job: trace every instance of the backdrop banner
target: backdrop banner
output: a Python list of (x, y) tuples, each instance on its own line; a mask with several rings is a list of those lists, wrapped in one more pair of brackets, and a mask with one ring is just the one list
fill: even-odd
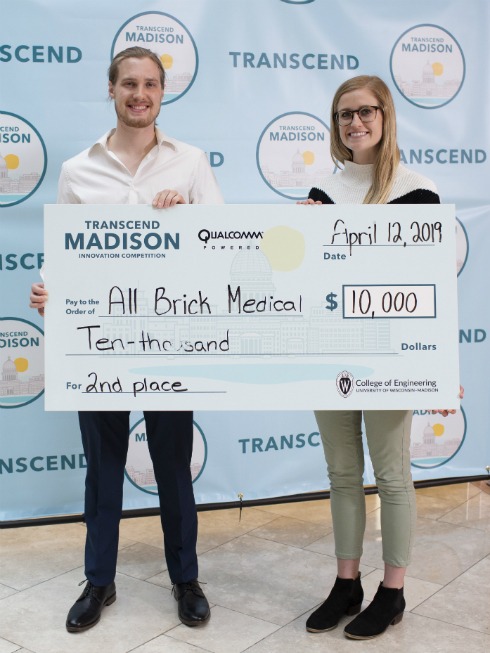
[[(39, 279), (43, 261), (43, 206), (55, 203), (61, 163), (86, 148), (115, 125), (115, 113), (107, 91), (107, 71), (112, 55), (134, 44), (150, 48), (160, 56), (167, 73), (167, 86), (158, 125), (165, 133), (205, 150), (228, 204), (293, 204), (335, 169), (329, 154), (329, 105), (337, 86), (358, 74), (377, 74), (387, 82), (395, 98), (402, 163), (434, 180), (444, 203), (456, 206), (456, 260), (458, 279), (460, 376), (466, 395), (458, 412), (445, 418), (421, 407), (415, 410), (412, 431), (412, 470), (415, 481), (481, 475), (490, 463), (487, 413), (481, 390), (487, 387), (489, 309), (486, 303), (490, 240), (489, 161), (489, 61), (490, 6), (487, 0), (413, 0), (410, 4), (371, 0), (368, 13), (360, 0), (184, 0), (143, 0), (137, 4), (124, 0), (49, 0), (19, 0), (3, 5), (0, 56), (0, 280), (2, 304), (0, 320), (0, 522), (81, 513), (85, 470), (76, 412), (44, 412), (44, 320), (28, 306), (29, 286)], [(196, 411), (192, 471), (198, 504), (269, 498), (328, 489), (320, 437), (311, 411)], [(152, 507), (159, 505), (141, 413), (133, 412), (126, 475), (124, 509)], [(366, 459), (365, 483), (374, 483), (372, 467)]]

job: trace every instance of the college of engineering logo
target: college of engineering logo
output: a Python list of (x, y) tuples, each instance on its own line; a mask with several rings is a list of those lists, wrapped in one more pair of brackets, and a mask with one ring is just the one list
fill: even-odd
[(35, 127), (30, 123), (16, 114), (0, 111), (0, 207), (12, 206), (25, 200), (35, 192), (42, 182), (46, 171), (47, 159), (46, 147), (41, 136)]
[(138, 46), (149, 49), (159, 56), (166, 73), (165, 90), (163, 104), (168, 104), (177, 100), (185, 94), (192, 85), (196, 77), (198, 68), (198, 54), (195, 42), (188, 29), (177, 19), (167, 14), (160, 12), (144, 12), (129, 19), (118, 31), (113, 43), (111, 57), (113, 57), (119, 52), (129, 47)]
[(428, 410), (414, 411), (411, 432), (411, 464), (415, 467), (424, 469), (438, 467), (444, 465), (458, 453), (464, 441), (466, 434), (466, 419), (464, 411), (461, 407), (456, 413), (443, 417), (439, 414), (433, 414)]
[(29, 321), (12, 317), (0, 318), (0, 408), (18, 408), (34, 401), (41, 396), (44, 391), (44, 335), (40, 328)]
[(446, 105), (459, 93), (465, 77), (465, 62), (463, 53), (459, 45), (452, 35), (442, 27), (431, 24), (422, 24), (413, 27), (404, 32), (396, 42), (391, 53), (390, 64), (392, 77), (400, 93), (411, 103), (423, 108), (433, 109)]
[[(146, 428), (144, 418), (140, 418), (132, 427), (130, 431), (128, 454), (125, 471), (125, 475), (132, 484), (140, 490), (146, 493), (154, 495), (158, 495), (158, 490), (152, 463), (146, 439)], [(191, 469), (192, 481), (195, 482), (201, 475), (206, 464), (207, 454), (207, 444), (204, 433), (198, 424), (194, 420), (193, 447), (193, 452), (191, 462)]]
[(349, 372), (344, 370), (344, 371), (338, 374), (336, 379), (336, 383), (337, 389), (340, 395), (345, 398), (349, 397), (352, 393), (354, 388), (354, 379), (353, 375)]
[(276, 117), (265, 127), (258, 141), (256, 156), (258, 169), (265, 183), (278, 194), (289, 199), (306, 199), (312, 186), (321, 185), (327, 176), (331, 175), (332, 167), (329, 151), (329, 130), (326, 124), (312, 114), (301, 112), (289, 112)]

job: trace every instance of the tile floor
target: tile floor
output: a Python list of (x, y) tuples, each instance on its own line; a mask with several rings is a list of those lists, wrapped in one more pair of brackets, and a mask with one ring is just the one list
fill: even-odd
[[(419, 511), (418, 536), (406, 584), (407, 611), (402, 622), (374, 641), (358, 642), (345, 639), (342, 626), (324, 635), (306, 633), (304, 623), (309, 613), (326, 597), (336, 575), (328, 501), (324, 500), (246, 508), (239, 522), (237, 509), (199, 513), (200, 578), (212, 607), (211, 621), (202, 628), (189, 628), (180, 624), (162, 556), (162, 541), (158, 517), (127, 519), (122, 522), (117, 582), (118, 600), (104, 611), (100, 624), (83, 634), (68, 634), (64, 627), (66, 612), (81, 590), (84, 527), (81, 523), (0, 530), (0, 653), (74, 653), (90, 651), (109, 653), (300, 653), (365, 651), (411, 653), (488, 653), (490, 649), (490, 487), (481, 482), (416, 490)], [(377, 495), (367, 496), (368, 516), (362, 571), (366, 602), (371, 599), (381, 578), (379, 503)]]

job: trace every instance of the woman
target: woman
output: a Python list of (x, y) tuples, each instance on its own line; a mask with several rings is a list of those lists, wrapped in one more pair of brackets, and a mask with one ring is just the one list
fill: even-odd
[[(323, 632), (335, 628), (343, 615), (354, 615), (360, 612), (363, 596), (359, 570), (365, 524), (365, 504), (363, 484), (364, 455), (361, 434), (361, 420), (364, 416), (366, 435), (380, 497), (384, 571), (384, 577), (371, 604), (345, 627), (345, 636), (356, 639), (369, 639), (381, 634), (389, 625), (401, 622), (405, 606), (403, 590), (405, 572), (410, 559), (416, 520), (416, 502), (410, 467), (410, 449), (411, 411), (346, 411), (317, 411), (315, 415), (322, 438), (331, 487), (330, 495), (338, 573), (334, 586), (325, 602), (311, 614), (306, 623), (309, 632)], [(343, 169), (327, 179), (322, 188), (313, 188), (304, 204), (327, 204), (348, 203), (361, 204), (440, 203), (437, 191), (432, 181), (401, 166), (396, 137), (396, 121), (393, 99), (387, 86), (379, 77), (359, 76), (342, 83), (334, 96), (331, 112), (331, 155), (338, 168), (342, 163)]]

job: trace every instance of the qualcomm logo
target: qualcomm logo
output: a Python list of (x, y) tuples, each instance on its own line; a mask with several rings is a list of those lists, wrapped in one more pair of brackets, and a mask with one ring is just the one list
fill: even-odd
[[(144, 418), (140, 418), (132, 427), (130, 431), (128, 453), (125, 471), (125, 475), (132, 484), (143, 492), (154, 495), (158, 495), (158, 490), (152, 463), (146, 439), (146, 430)], [(193, 447), (193, 452), (191, 462), (191, 472), (193, 484), (200, 477), (206, 464), (207, 454), (207, 443), (203, 432), (200, 426), (194, 420)]]
[(47, 156), (45, 145), (41, 136), (35, 127), (26, 120), (15, 114), (0, 111), (0, 207), (12, 206), (25, 200), (33, 194), (40, 185), (46, 172)]
[(442, 419), (440, 414), (433, 415), (431, 411), (426, 410), (414, 411), (411, 432), (411, 462), (412, 466), (423, 469), (427, 469), (441, 466), (447, 463), (458, 453), (465, 439), (467, 423), (464, 411), (461, 407), (456, 413), (450, 414)]
[(135, 46), (146, 47), (154, 52), (159, 56), (166, 73), (166, 79), (164, 99), (162, 104), (168, 104), (177, 100), (185, 94), (192, 85), (196, 77), (198, 68), (198, 54), (196, 45), (191, 34), (184, 24), (170, 15), (160, 12), (144, 12), (133, 17), (124, 23), (117, 33), (113, 43), (111, 57), (128, 47)]
[(326, 124), (312, 114), (301, 112), (289, 112), (274, 118), (264, 129), (259, 139), (256, 154), (257, 166), (264, 182), (279, 195), (291, 199), (305, 199), (313, 186), (321, 185), (332, 172), (332, 165), (329, 153), (329, 130)]
[(41, 396), (44, 391), (44, 335), (40, 328), (28, 321), (18, 318), (6, 317), (0, 319), (0, 408), (18, 408), (34, 401)]
[(460, 92), (465, 76), (465, 62), (463, 53), (460, 46), (452, 35), (442, 27), (431, 24), (422, 24), (413, 27), (404, 32), (396, 42), (391, 53), (390, 64), (392, 77), (400, 93), (411, 103), (422, 108), (432, 109), (446, 105)]

